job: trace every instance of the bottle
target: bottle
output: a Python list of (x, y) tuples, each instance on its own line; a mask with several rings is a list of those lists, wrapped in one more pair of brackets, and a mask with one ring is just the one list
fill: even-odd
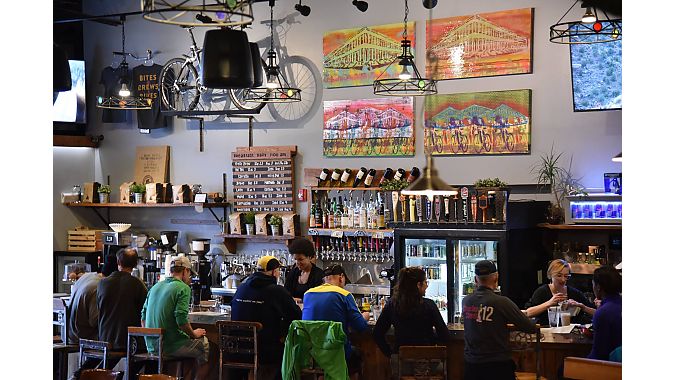
[(364, 182), (365, 187), (370, 187), (374, 178), (376, 174), (376, 170), (374, 169), (370, 169), (367, 174), (365, 179)]
[(344, 228), (346, 227), (342, 225), (343, 215), (342, 210), (341, 199), (339, 196), (337, 202), (335, 206), (334, 217), (334, 228), (339, 229)]
[(367, 169), (365, 167), (361, 167), (359, 171), (357, 173), (353, 182), (352, 187), (357, 187), (361, 182), (364, 178), (364, 177), (367, 173)]
[(367, 210), (367, 228), (370, 229), (376, 229), (375, 224), (376, 226), (376, 219), (374, 211), (374, 209), (373, 192), (370, 192)]
[[(378, 213), (377, 226), (378, 229), (384, 229), (385, 227), (385, 210), (384, 205), (382, 201), (379, 201)], [(378, 195), (380, 199), (380, 192)]]
[(352, 172), (351, 169), (347, 168), (345, 169), (344, 169), (340, 178), (340, 186), (347, 186), (348, 184), (347, 182)]
[(357, 199), (354, 207), (353, 210), (353, 228), (358, 229), (359, 229), (360, 221), (360, 215), (361, 207), (359, 201)]
[(399, 168), (394, 175), (393, 179), (398, 181), (402, 179), (406, 172), (405, 171), (403, 168)]
[(411, 183), (417, 179), (420, 175), (420, 171), (417, 167), (413, 167), (410, 172), (407, 178), (407, 182), (410, 183)]
[(314, 201), (311, 206), (311, 209), (309, 217), (309, 228), (314, 228), (316, 224), (315, 213), (316, 215), (316, 209)]
[(323, 216), (323, 220), (322, 222), (323, 228), (329, 228), (329, 215), (330, 213), (328, 209), (329, 205), (328, 204), (328, 195), (323, 205), (323, 210), (322, 212)]
[(409, 221), (411, 222), (415, 222), (416, 220), (416, 203), (415, 196), (411, 195), (409, 197)]
[(363, 199), (363, 195), (362, 197), (362, 201), (359, 214), (359, 226), (358, 228), (364, 229), (368, 228), (367, 220), (368, 210), (366, 204)]
[(348, 204), (346, 199), (346, 212), (344, 212), (344, 216), (347, 218), (346, 223), (344, 228), (354, 228), (354, 216), (353, 211), (354, 213), (354, 207), (352, 203), (352, 196), (350, 193), (350, 201)]
[(387, 167), (381, 178), (379, 182), (379, 185), (382, 185), (385, 180), (390, 180), (394, 177), (394, 173), (393, 169)]
[(323, 228), (323, 212), (321, 206), (321, 201), (319, 198), (317, 201), (316, 209), (315, 207), (316, 212), (315, 217), (315, 227), (318, 228)]
[(321, 172), (319, 176), (318, 178), (317, 176), (318, 182), (318, 186), (325, 184), (331, 173), (330, 172), (328, 169), (324, 168)]
[(329, 206), (328, 212), (329, 216), (328, 223), (328, 228), (330, 229), (334, 229), (335, 227), (335, 217), (334, 213), (335, 205), (335, 200), (331, 199)]
[(342, 172), (340, 169), (336, 168), (337, 169), (334, 169), (331, 175), (331, 180), (330, 182), (332, 187), (335, 183), (339, 183), (340, 181), (341, 176)]

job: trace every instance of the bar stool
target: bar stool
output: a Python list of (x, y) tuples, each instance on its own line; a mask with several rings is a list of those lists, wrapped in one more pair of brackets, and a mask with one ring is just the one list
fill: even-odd
[(253, 370), (254, 379), (257, 379), (258, 369), (258, 331), (263, 327), (261, 323), (257, 322), (235, 321), (217, 321), (216, 324), (219, 335), (219, 380), (223, 380), (223, 368), (231, 368)]
[(119, 375), (119, 372), (115, 372), (111, 370), (99, 369), (88, 369), (81, 372), (80, 380), (116, 380)]
[(55, 379), (60, 380), (66, 380), (68, 369), (68, 357), (70, 353), (78, 352), (78, 345), (68, 344), (69, 320), (69, 315), (70, 309), (63, 299), (55, 298), (53, 300), (53, 326), (59, 326), (60, 339), (58, 340), (54, 336), (53, 350), (55, 369)]
[(140, 374), (138, 380), (178, 380), (178, 378), (176, 377), (164, 374), (142, 374), (141, 376)]
[(418, 380), (422, 379), (433, 380), (442, 380), (447, 378), (447, 350), (446, 346), (399, 346), (399, 360), (398, 364), (399, 372), (399, 379), (404, 380)]
[[(540, 325), (536, 324), (537, 329), (536, 333), (528, 333), (517, 330), (513, 324), (507, 324), (509, 332), (509, 344), (512, 351), (514, 360), (516, 365), (515, 378), (518, 380), (547, 380), (541, 373), (541, 347), (540, 343), (543, 338), (540, 329)], [(535, 360), (534, 366), (535, 372), (528, 371), (531, 366), (532, 354), (534, 354)]]
[(120, 351), (112, 351), (110, 342), (82, 339), (80, 339), (79, 344), (79, 356), (80, 366), (87, 359), (91, 358), (102, 359), (104, 369), (108, 369), (107, 363), (108, 359), (120, 359), (125, 357), (127, 353)]
[[(163, 356), (163, 339), (164, 329), (158, 328), (128, 327), (128, 333), (126, 357), (126, 373), (127, 379), (131, 379), (130, 368), (131, 370), (131, 363), (135, 361), (157, 361), (158, 365), (158, 373), (162, 374), (163, 365), (169, 362), (177, 362), (177, 370), (175, 375), (178, 377), (183, 377), (183, 362), (187, 360), (194, 360), (190, 358), (180, 359), (168, 359)], [(132, 354), (131, 350), (131, 341), (133, 337), (141, 337), (158, 338), (158, 354), (156, 355), (149, 352), (143, 353), (136, 353)]]

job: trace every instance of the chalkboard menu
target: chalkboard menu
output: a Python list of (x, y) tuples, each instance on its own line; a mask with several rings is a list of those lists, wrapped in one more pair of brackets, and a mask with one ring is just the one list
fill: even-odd
[(277, 147), (269, 146), (267, 147), (238, 148), (232, 154), (233, 202), (235, 211), (242, 212), (248, 211), (263, 212), (295, 212), (294, 199), (294, 156), (296, 152), (296, 146), (283, 146)]

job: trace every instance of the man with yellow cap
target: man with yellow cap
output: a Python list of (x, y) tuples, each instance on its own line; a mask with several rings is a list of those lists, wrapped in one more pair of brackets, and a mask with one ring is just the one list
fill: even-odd
[[(274, 256), (262, 256), (258, 262), (258, 271), (249, 276), (237, 289), (231, 303), (231, 320), (260, 322), (263, 326), (258, 335), (259, 357), (259, 370), (260, 378), (269, 379), (281, 379), (281, 367), (284, 348), (284, 341), (291, 321), (301, 319), (301, 311), (289, 293), (284, 287), (277, 284), (280, 276), (281, 264)], [(246, 378), (246, 373), (238, 374), (231, 371), (229, 378)]]

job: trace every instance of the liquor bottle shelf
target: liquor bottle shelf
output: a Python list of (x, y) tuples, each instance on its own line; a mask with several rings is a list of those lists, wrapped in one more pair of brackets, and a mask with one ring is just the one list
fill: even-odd
[(543, 228), (554, 230), (622, 230), (622, 224), (577, 224), (572, 225), (562, 224), (556, 225), (545, 223), (541, 223), (536, 226)]
[(100, 208), (159, 208), (182, 207), (194, 207), (200, 205), (206, 208), (225, 207), (231, 204), (226, 202), (214, 203), (93, 203), (75, 202), (74, 202), (64, 204), (69, 207), (77, 207)]
[(570, 266), (571, 273), (576, 274), (593, 274), (594, 270), (602, 266), (598, 264), (578, 263), (570, 263), (569, 262)]
[(268, 235), (250, 235), (228, 234), (217, 234), (216, 237), (221, 237), (225, 239), (238, 239), (242, 240), (263, 242), (268, 241), (279, 241), (281, 242), (294, 239), (297, 236), (289, 235), (276, 236)]
[(347, 191), (354, 191), (358, 190), (371, 191), (392, 191), (390, 190), (385, 190), (377, 186), (367, 187), (345, 187), (333, 186), (335, 187), (327, 186), (312, 186), (311, 189), (313, 191), (330, 191), (334, 190)]
[(406, 256), (406, 259), (410, 260), (419, 261), (424, 261), (441, 262), (445, 262), (447, 258), (443, 257), (428, 257), (410, 256)]
[(394, 233), (394, 229), (336, 229), (314, 228), (309, 228), (308, 231), (308, 235), (315, 236), (320, 236), (341, 237), (345, 236), (349, 237), (360, 236), (367, 236), (377, 238), (392, 237)]

